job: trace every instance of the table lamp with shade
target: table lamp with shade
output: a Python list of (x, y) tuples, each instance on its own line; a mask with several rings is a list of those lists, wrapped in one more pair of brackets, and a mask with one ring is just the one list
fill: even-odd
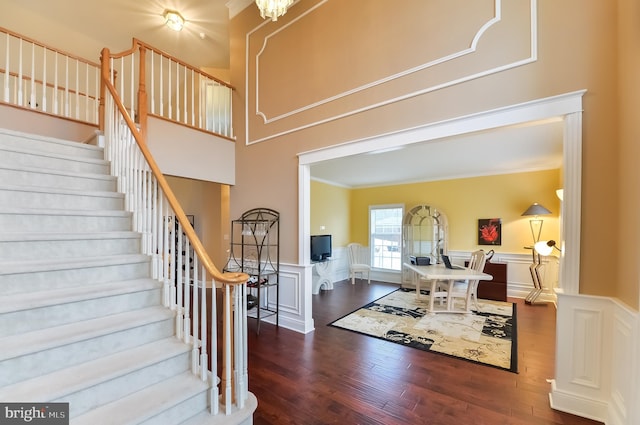
[(529, 220), (533, 239), (534, 246), (540, 239), (540, 237), (543, 223), (543, 219), (539, 218), (540, 215), (544, 215), (551, 214), (551, 211), (538, 203), (534, 203), (526, 209), (521, 215), (524, 216), (534, 216), (534, 218)]

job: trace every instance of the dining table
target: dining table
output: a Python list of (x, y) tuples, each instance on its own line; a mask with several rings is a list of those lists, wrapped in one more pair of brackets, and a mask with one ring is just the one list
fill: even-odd
[[(419, 265), (404, 263), (404, 267), (411, 271), (412, 278), (412, 282), (416, 289), (416, 296), (418, 301), (422, 300), (421, 293), (421, 284), (426, 281), (429, 292), (429, 297), (427, 311), (432, 314), (439, 313), (471, 313), (470, 303), (471, 295), (468, 291), (473, 291), (477, 285), (467, 285), (467, 295), (465, 298), (464, 308), (456, 307), (453, 301), (453, 298), (448, 296), (451, 292), (456, 281), (465, 281), (492, 280), (493, 276), (489, 274), (466, 267), (448, 269), (443, 264)], [(435, 298), (446, 299), (446, 305), (441, 308), (435, 308)]]

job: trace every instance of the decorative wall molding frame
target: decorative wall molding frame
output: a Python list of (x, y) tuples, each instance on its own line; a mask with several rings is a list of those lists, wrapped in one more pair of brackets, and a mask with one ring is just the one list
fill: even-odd
[[(313, 318), (311, 316), (311, 300), (310, 296), (311, 292), (311, 268), (297, 265), (280, 263), (279, 314), (279, 326), (305, 334), (314, 330)], [(275, 324), (275, 316), (269, 316), (262, 320), (268, 323)], [(275, 308), (275, 296), (270, 293), (270, 297), (268, 301), (271, 306)]]
[[(394, 97), (381, 99), (375, 102), (342, 111), (333, 115), (328, 115), (301, 125), (288, 127), (286, 130), (253, 138), (251, 130), (251, 116), (258, 116), (262, 118), (262, 124), (267, 125), (345, 98), (406, 77), (413, 74), (455, 61), (478, 52), (478, 44), (489, 28), (505, 19), (502, 0), (494, 0), (494, 14), (475, 33), (469, 43), (467, 48), (447, 54), (439, 58), (427, 60), (423, 63), (374, 81), (364, 82), (360, 85), (350, 89), (270, 117), (260, 105), (260, 87), (259, 83), (260, 67), (260, 56), (265, 54), (270, 38), (298, 23), (300, 19), (330, 1), (322, 0), (310, 9), (279, 27), (264, 37), (262, 46), (255, 56), (251, 57), (251, 45), (252, 37), (265, 26), (265, 22), (248, 33), (246, 37), (246, 65), (245, 73), (246, 83), (245, 116), (246, 144), (250, 145), (350, 116), (456, 85), (537, 61), (537, 0), (529, 0), (530, 23), (528, 52), (518, 59), (480, 70), (475, 70), (447, 81), (438, 81), (426, 86), (417, 88), (413, 91), (402, 93)], [(255, 76), (250, 76), (250, 67), (255, 62)], [(254, 92), (250, 91), (252, 79), (255, 85)], [(253, 115), (249, 115), (253, 106)]]
[(565, 337), (557, 337), (557, 352), (563, 355), (556, 355), (556, 378), (551, 381), (550, 403), (552, 408), (603, 422), (609, 425), (624, 425), (640, 423), (640, 406), (638, 399), (640, 392), (640, 354), (638, 345), (640, 316), (638, 312), (633, 310), (614, 298), (558, 293), (557, 333)]

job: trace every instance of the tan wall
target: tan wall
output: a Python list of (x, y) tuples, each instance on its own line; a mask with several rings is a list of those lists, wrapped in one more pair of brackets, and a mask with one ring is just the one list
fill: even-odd
[(222, 270), (226, 263), (229, 241), (224, 239), (223, 235), (229, 235), (230, 225), (228, 210), (228, 186), (204, 181), (172, 176), (166, 176), (168, 182), (187, 215), (194, 215), (195, 221), (195, 230), (205, 249), (218, 269)]
[[(352, 96), (321, 104), (313, 103), (344, 90), (366, 84), (369, 80), (436, 58), (468, 41), (470, 28), (475, 29), (493, 8), (492, 1), (474, 2), (473, 12), (458, 2), (438, 2), (438, 9), (431, 9), (436, 2), (405, 1), (390, 20), (384, 2), (353, 0), (346, 2), (326, 2), (304, 17), (300, 15), (319, 1), (297, 2), (279, 23), (263, 23), (254, 7), (249, 7), (231, 21), (231, 83), (238, 88), (234, 98), (238, 169), (260, 169), (262, 173), (238, 172), (236, 184), (231, 191), (233, 212), (257, 205), (273, 206), (283, 214), (282, 259), (296, 262), (298, 236), (297, 153), (361, 138), (586, 88), (584, 100), (581, 271), (580, 292), (589, 294), (620, 295), (632, 307), (638, 304), (637, 278), (625, 289), (615, 283), (619, 278), (604, 264), (612, 264), (623, 246), (618, 243), (618, 219), (602, 224), (618, 205), (618, 106), (616, 78), (617, 2), (572, 0), (537, 3), (537, 55), (531, 62), (445, 87), (439, 84), (528, 57), (528, 1), (503, 2), (503, 20), (485, 33), (478, 44), (478, 53), (361, 91)], [(426, 87), (436, 87), (421, 94), (338, 119), (329, 118), (404, 94), (413, 93)], [(621, 275), (637, 276), (637, 266), (623, 265)], [(610, 240), (609, 249), (602, 251), (600, 241)], [(258, 80), (255, 76), (257, 58), (261, 67)], [(256, 108), (255, 91), (259, 90), (260, 108)], [(272, 121), (264, 122), (257, 109)], [(623, 0), (628, 9), (632, 7), (630, 0)], [(249, 133), (244, 132), (247, 118)], [(285, 117), (285, 111), (296, 111)]]
[(68, 119), (63, 119), (49, 114), (31, 111), (25, 108), (16, 107), (0, 103), (0, 127), (17, 131), (36, 134), (84, 143), (95, 143), (94, 139), (98, 130), (97, 126), (90, 125), (72, 120)]
[(640, 71), (640, 6), (637, 1), (631, 0), (620, 1), (618, 33), (620, 41), (619, 84), (618, 91), (620, 98), (620, 141), (618, 179), (620, 205), (616, 213), (617, 220), (620, 224), (619, 229), (620, 254), (619, 279), (615, 282), (616, 288), (615, 294), (621, 299), (636, 308), (640, 304), (639, 298), (640, 264), (637, 255), (637, 242), (640, 235), (640, 221), (637, 216), (640, 209), (640, 168), (637, 163), (640, 156), (640, 128), (637, 115), (640, 110), (640, 82), (638, 78)]

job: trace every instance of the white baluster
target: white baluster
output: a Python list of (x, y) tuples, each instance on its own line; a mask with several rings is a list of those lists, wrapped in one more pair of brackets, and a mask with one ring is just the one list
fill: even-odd
[(184, 339), (186, 343), (190, 343), (190, 335), (191, 333), (190, 328), (191, 324), (190, 313), (191, 315), (190, 306), (190, 293), (191, 289), (190, 262), (190, 252), (189, 254), (190, 246), (189, 239), (185, 236), (184, 246), (184, 276), (185, 274), (184, 283)]
[(64, 99), (64, 115), (65, 117), (69, 117), (69, 107), (70, 109), (69, 100), (69, 58), (67, 55), (65, 58), (65, 76)]
[(23, 106), (23, 88), (22, 90), (23, 82), (23, 75), (22, 66), (23, 58), (22, 60), (23, 52), (23, 41), (20, 37), (19, 42), (19, 66), (17, 86), (18, 86), (18, 97), (16, 102), (19, 106)]
[(9, 91), (10, 83), (10, 38), (9, 34), (6, 34), (5, 60), (6, 66), (6, 71), (4, 77), (4, 101), (8, 103), (10, 100), (10, 89)]
[[(217, 341), (217, 304), (216, 283), (212, 278), (211, 283), (211, 315), (212, 319), (211, 336), (211, 390), (210, 413), (215, 414), (219, 414), (219, 388), (217, 372), (218, 368)], [(202, 344), (203, 350), (206, 349), (206, 325), (207, 321), (206, 298), (206, 285), (203, 285), (202, 298)], [(201, 372), (203, 381), (207, 378), (204, 370)], [(204, 279), (205, 271), (203, 266), (202, 272)], [(208, 363), (201, 361), (201, 364), (205, 365)]]
[(193, 323), (192, 355), (192, 373), (197, 376), (201, 368), (207, 368), (207, 365), (199, 365), (200, 356), (198, 352), (199, 348), (200, 338), (198, 334), (200, 330), (199, 326), (200, 322), (199, 311), (199, 291), (200, 285), (205, 285), (204, 275), (202, 283), (200, 283), (198, 279), (199, 278), (198, 273), (199, 263), (197, 255), (194, 258), (193, 271), (193, 283), (192, 287), (193, 295)]

